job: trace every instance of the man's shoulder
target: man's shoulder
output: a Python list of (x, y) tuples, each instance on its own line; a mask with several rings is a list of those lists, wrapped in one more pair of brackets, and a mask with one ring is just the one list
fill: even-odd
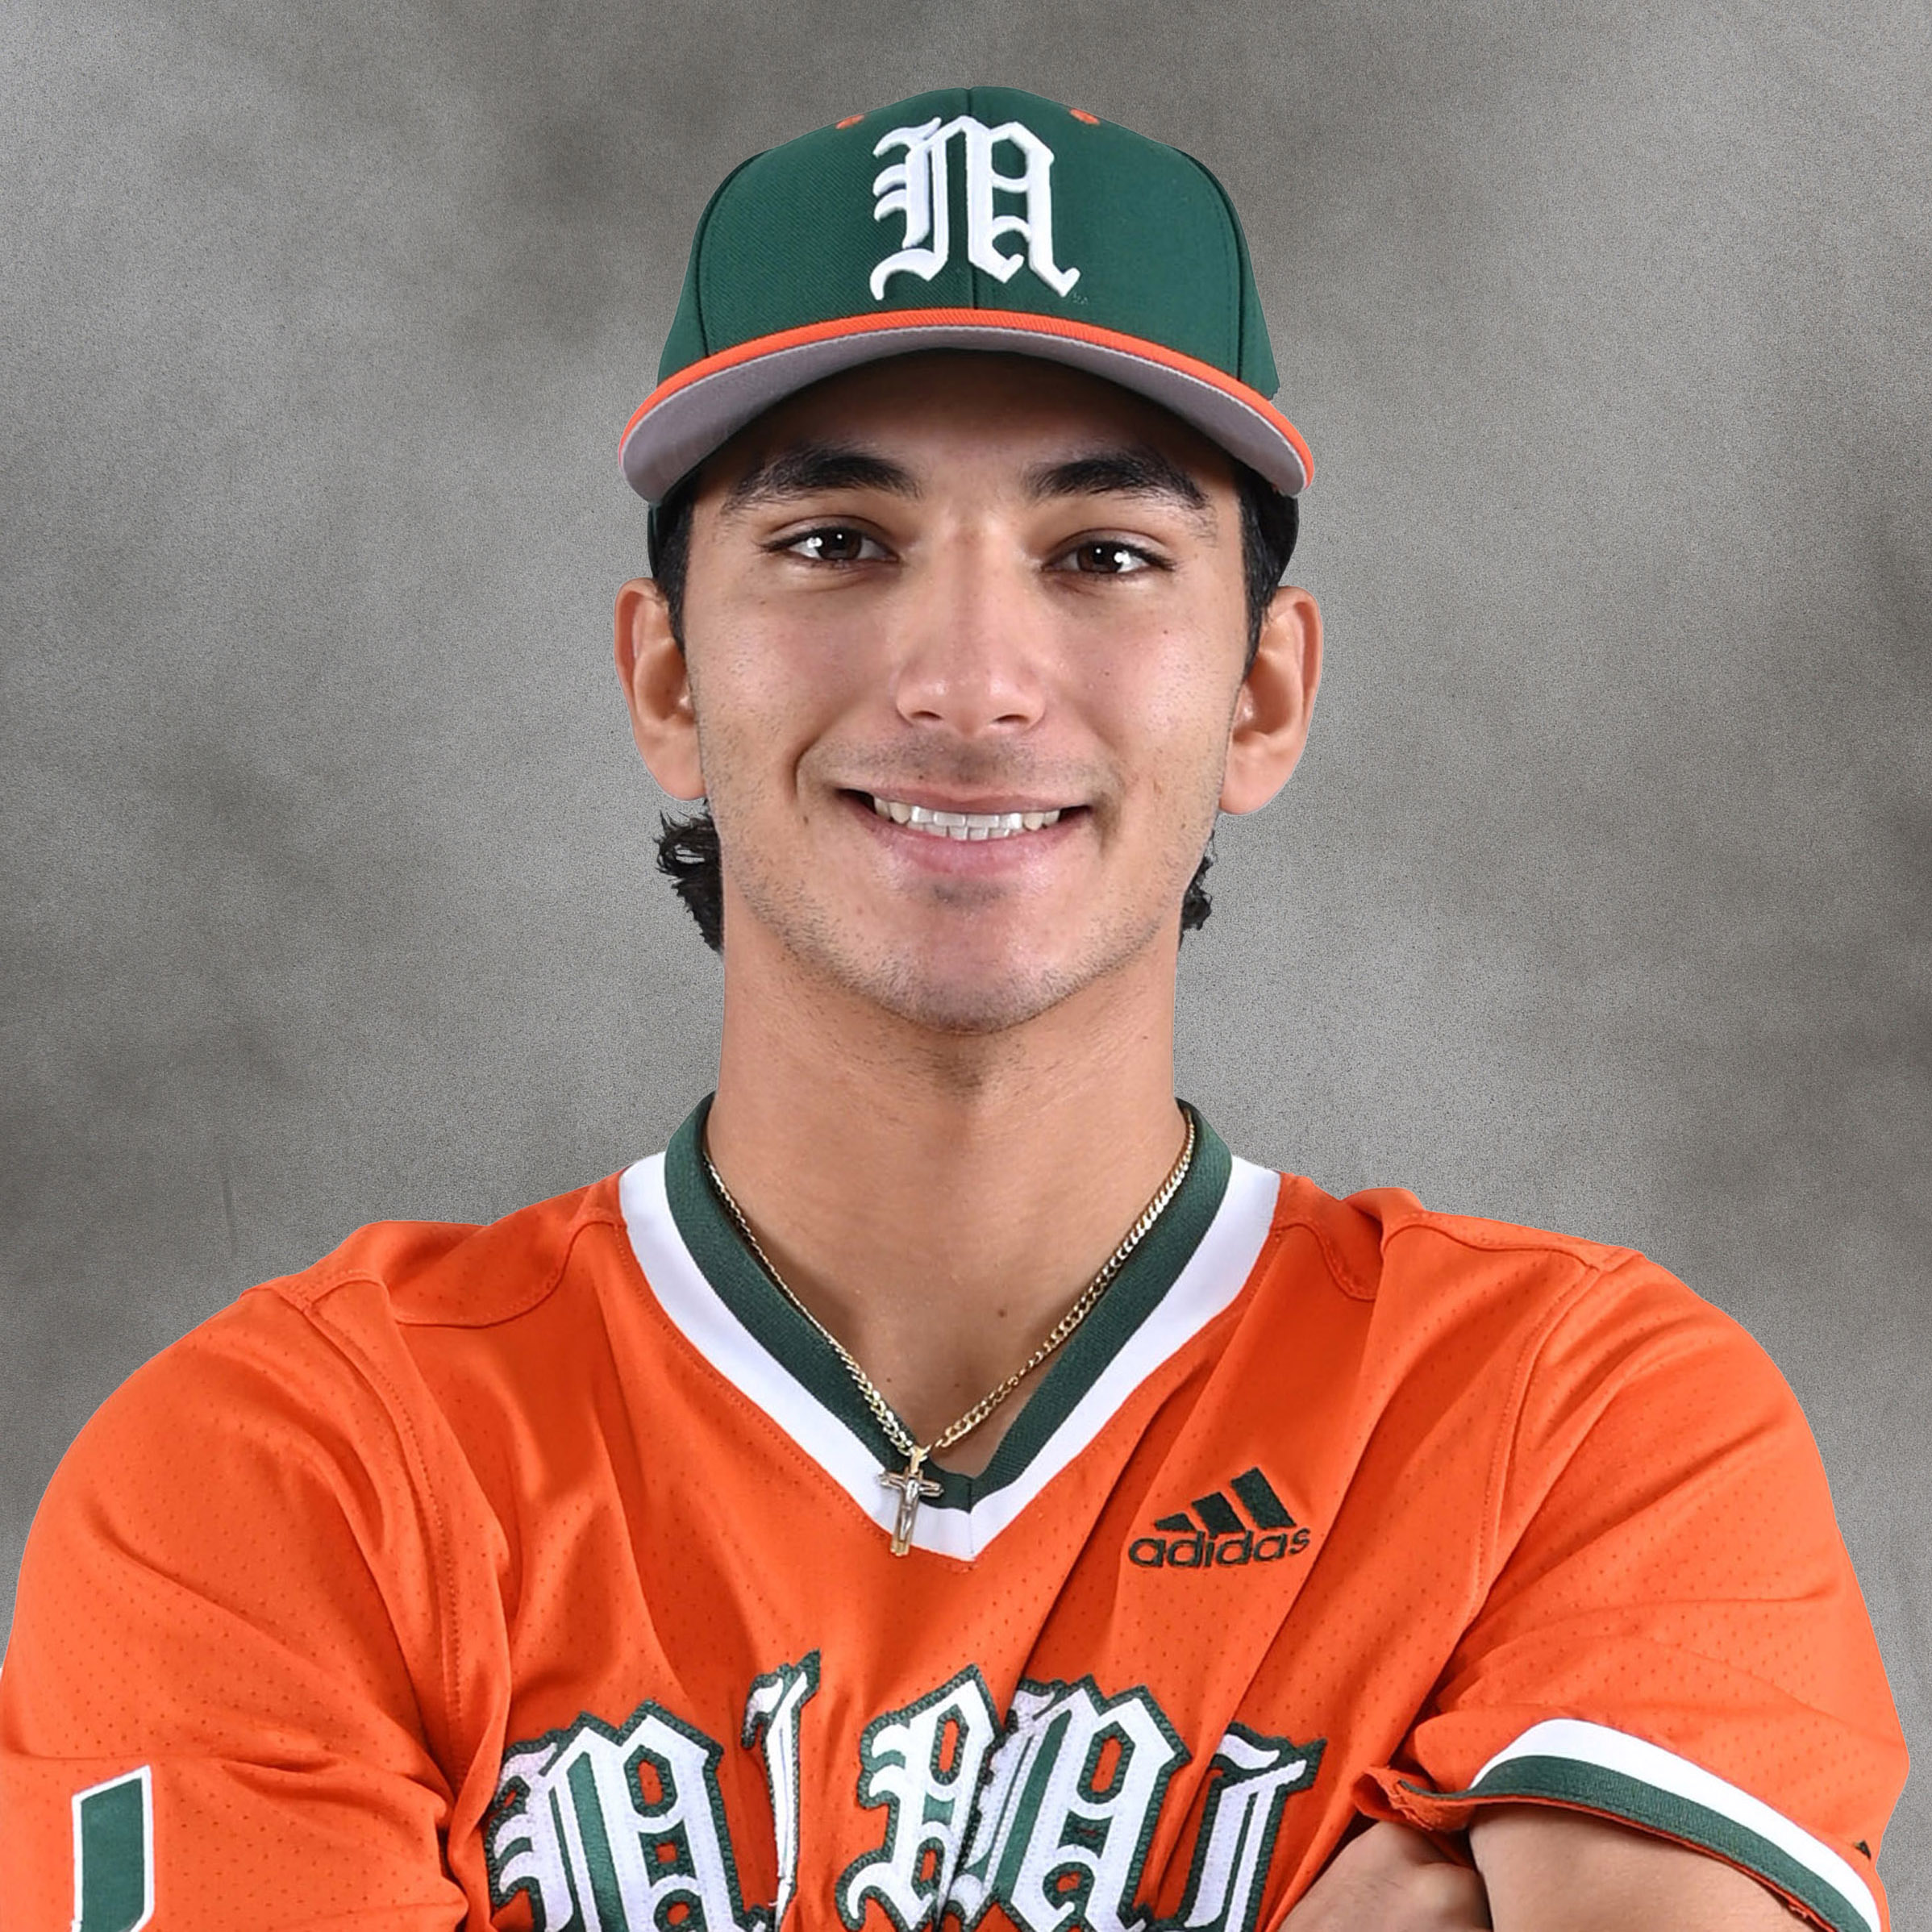
[(584, 1234), (622, 1221), (614, 1176), (480, 1224), (385, 1220), (364, 1225), (310, 1267), (255, 1285), (136, 1369), (97, 1410), (63, 1464), (65, 1476), (135, 1463), (189, 1437), (234, 1451), (253, 1440), (264, 1451), (324, 1428), (393, 1427), (396, 1416), (421, 1401), (420, 1354), (439, 1329), (456, 1336), (484, 1332), (514, 1352), (518, 1318), (539, 1309), (559, 1287)]
[(1605, 1272), (1635, 1257), (1634, 1249), (1542, 1226), (1430, 1206), (1405, 1187), (1383, 1186), (1365, 1189), (1346, 1197), (1345, 1205), (1375, 1223), (1385, 1256), (1404, 1241), (1412, 1241), (1437, 1260), (1453, 1265), (1455, 1257), (1510, 1255), (1543, 1257), (1571, 1272)]
[(1514, 1222), (1431, 1208), (1407, 1189), (1380, 1186), (1336, 1197), (1299, 1176), (1285, 1176), (1275, 1218), (1278, 1281), (1289, 1291), (1276, 1297), (1277, 1318), (1293, 1326), (1307, 1319), (1307, 1302), (1293, 1289), (1293, 1235), (1319, 1252), (1340, 1302), (1356, 1306), (1365, 1356), (1388, 1375), (1441, 1374), (1444, 1388), (1534, 1379), (1539, 1386), (1588, 1380), (1611, 1370), (1620, 1378), (1696, 1356), (1723, 1375), (1771, 1389), (1782, 1381), (1761, 1347), (1738, 1322), (1651, 1257), (1632, 1247)]
[(578, 1242), (587, 1230), (622, 1225), (617, 1175), (526, 1206), (487, 1223), (386, 1220), (365, 1224), (310, 1268), (259, 1284), (215, 1320), (248, 1320), (264, 1301), (279, 1302), (312, 1318), (360, 1291), (373, 1291), (385, 1318), (405, 1327), (477, 1328), (494, 1326), (531, 1311), (556, 1290)]
[(1359, 1300), (1372, 1301), (1392, 1293), (1523, 1296), (1540, 1285), (1544, 1295), (1559, 1295), (1588, 1284), (1612, 1283), (1618, 1292), (1640, 1280), (1668, 1283), (1673, 1292), (1697, 1300), (1682, 1283), (1634, 1248), (1536, 1226), (1431, 1207), (1405, 1187), (1376, 1186), (1335, 1197), (1303, 1176), (1284, 1173), (1274, 1220), (1276, 1231), (1304, 1230), (1319, 1247), (1338, 1287)]

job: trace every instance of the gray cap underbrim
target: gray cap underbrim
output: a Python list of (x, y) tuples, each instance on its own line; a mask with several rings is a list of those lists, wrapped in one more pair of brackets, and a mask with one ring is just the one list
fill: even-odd
[(622, 461), (627, 481), (648, 502), (660, 503), (678, 481), (752, 420), (785, 398), (828, 376), (872, 361), (929, 349), (956, 349), (1025, 354), (1088, 370), (1161, 405), (1209, 437), (1285, 494), (1296, 496), (1308, 482), (1301, 453), (1268, 417), (1216, 385), (1162, 362), (1080, 338), (996, 324), (921, 323), (818, 339), (723, 367), (674, 392), (637, 421), (622, 444)]

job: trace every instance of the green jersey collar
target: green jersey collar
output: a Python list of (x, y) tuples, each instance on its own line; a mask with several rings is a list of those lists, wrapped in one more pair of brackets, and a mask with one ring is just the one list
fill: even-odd
[[(1070, 1414), (1160, 1303), (1214, 1222), (1227, 1191), (1233, 1164), (1228, 1149), (1207, 1123), (1190, 1107), (1197, 1135), (1190, 1169), (1157, 1222), (1132, 1252), (1091, 1313), (1052, 1359), (983, 1472), (972, 1477), (931, 1466), (926, 1472), (942, 1486), (927, 1507), (968, 1511), (1013, 1483), (1027, 1470)], [(704, 1124), (712, 1103), (707, 1096), (676, 1131), (664, 1155), (664, 1190), (679, 1235), (711, 1288), (745, 1330), (887, 1469), (906, 1459), (870, 1411), (854, 1380), (824, 1336), (780, 1290), (747, 1246), (708, 1180), (702, 1155)]]

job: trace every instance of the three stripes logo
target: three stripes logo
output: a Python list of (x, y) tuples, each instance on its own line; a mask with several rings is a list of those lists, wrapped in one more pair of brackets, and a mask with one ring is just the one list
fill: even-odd
[[(1311, 1539), (1310, 1530), (1298, 1525), (1259, 1467), (1252, 1467), (1234, 1477), (1225, 1488), (1194, 1499), (1190, 1509), (1158, 1518), (1152, 1534), (1137, 1538), (1128, 1547), (1128, 1559), (1139, 1567), (1205, 1570), (1276, 1561), (1305, 1552)], [(1246, 1513), (1246, 1520), (1229, 1498), (1229, 1490)]]

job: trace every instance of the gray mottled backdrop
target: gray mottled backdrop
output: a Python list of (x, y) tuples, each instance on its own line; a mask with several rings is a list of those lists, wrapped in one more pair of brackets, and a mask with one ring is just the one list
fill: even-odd
[[(709, 1082), (718, 974), (648, 863), (656, 799), (632, 752), (607, 652), (612, 590), (642, 564), (642, 514), (618, 478), (616, 434), (647, 384), (702, 198), (731, 163), (779, 138), (942, 81), (1010, 79), (1174, 140), (1218, 169), (1247, 215), (1292, 414), (1318, 458), (1298, 573), (1326, 605), (1331, 652), (1311, 751), (1282, 802), (1221, 835), (1218, 911), (1185, 957), (1184, 1085), (1238, 1147), (1341, 1189), (1399, 1181), (1430, 1201), (1642, 1244), (1756, 1331), (1809, 1408), (1910, 1734), (1932, 1747), (1932, 1398), (1928, 851), (1932, 23), (1919, 2), (1407, 0), (1407, 4), (251, 4), (15, 0), (0, 31), (0, 299), (5, 318), (5, 1272), (0, 1305), (0, 1628), (31, 1513), (65, 1443), (123, 1375), (255, 1279), (302, 1264), (372, 1216), (489, 1217), (652, 1150)], [(1886, 1849), (1901, 1928), (1932, 1926), (1932, 1800), (1920, 1780)]]

